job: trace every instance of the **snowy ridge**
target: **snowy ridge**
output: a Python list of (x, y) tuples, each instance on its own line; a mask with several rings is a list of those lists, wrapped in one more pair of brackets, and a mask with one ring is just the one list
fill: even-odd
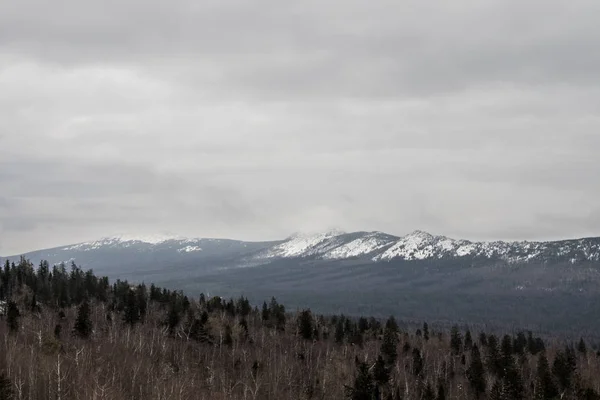
[(191, 243), (196, 243), (203, 239), (191, 238), (187, 238), (180, 236), (157, 234), (159, 235), (144, 235), (140, 236), (134, 235), (120, 235), (105, 237), (95, 241), (79, 243), (62, 248), (61, 250), (68, 251), (76, 250), (79, 251), (90, 251), (105, 248), (127, 248), (132, 246), (141, 244), (151, 246), (172, 242), (179, 245), (186, 245), (177, 251), (182, 252), (201, 251), (202, 249), (196, 245), (187, 245)]
[(379, 232), (372, 232), (335, 248), (328, 252), (322, 255), (324, 259), (343, 259), (363, 256), (364, 255), (370, 254), (387, 246), (393, 243), (393, 237)]
[(329, 232), (314, 234), (294, 234), (284, 242), (273, 247), (261, 256), (268, 258), (280, 257), (285, 258), (300, 257), (304, 257), (321, 254), (326, 252), (330, 249), (336, 247), (336, 238), (344, 234), (344, 232), (338, 231), (329, 231)]
[(398, 237), (379, 232), (363, 232), (347, 233), (336, 231), (310, 235), (294, 235), (283, 242), (259, 254), (258, 258), (312, 258), (326, 260), (340, 260), (354, 258), (367, 258), (373, 262), (400, 260), (423, 260), (472, 257), (501, 260), (512, 263), (553, 260), (565, 260), (573, 264), (582, 261), (600, 262), (600, 239), (581, 239), (553, 242), (473, 242), (466, 240), (458, 240), (418, 230), (404, 236)]
[(551, 259), (560, 259), (568, 256), (571, 263), (579, 261), (600, 261), (600, 242), (596, 239), (580, 239), (555, 242), (505, 242), (501, 241), (487, 242), (475, 242), (451, 239), (444, 236), (435, 236), (422, 231), (416, 231), (401, 238), (397, 242), (384, 252), (374, 257), (372, 261), (387, 261), (395, 259), (414, 260), (470, 257), (476, 257), (502, 260), (511, 263), (526, 262), (535, 260), (540, 261)]
[(395, 260), (431, 260), (462, 259), (466, 261), (472, 259), (520, 263), (537, 262), (548, 263), (561, 262), (573, 264), (584, 262), (600, 263), (600, 238), (588, 238), (558, 241), (536, 242), (523, 241), (519, 242), (474, 242), (466, 240), (458, 240), (417, 230), (404, 236), (399, 237), (380, 232), (355, 232), (347, 233), (337, 230), (312, 234), (295, 234), (282, 241), (266, 242), (244, 242), (232, 240), (188, 238), (171, 235), (148, 235), (144, 236), (122, 235), (107, 237), (94, 241), (86, 242), (55, 249), (53, 254), (61, 259), (79, 259), (84, 252), (89, 254), (106, 251), (129, 251), (136, 254), (143, 252), (172, 252), (187, 257), (198, 255), (225, 256), (231, 259), (238, 257), (242, 264), (260, 265), (278, 259), (288, 259), (300, 258), (329, 261), (359, 259), (365, 262), (387, 262)]

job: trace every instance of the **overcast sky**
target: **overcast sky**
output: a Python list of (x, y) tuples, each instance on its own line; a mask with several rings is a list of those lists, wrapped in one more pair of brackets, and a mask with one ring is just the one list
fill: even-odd
[(402, 1), (159, 0), (9, 0), (0, 2), (0, 254), (6, 255), (121, 233), (160, 233), (253, 240), (282, 238), (295, 231), (342, 230), (379, 230), (398, 235), (417, 229), (467, 239), (546, 239), (600, 235), (600, 2), (596, 0), (460, 0), (444, 2)]

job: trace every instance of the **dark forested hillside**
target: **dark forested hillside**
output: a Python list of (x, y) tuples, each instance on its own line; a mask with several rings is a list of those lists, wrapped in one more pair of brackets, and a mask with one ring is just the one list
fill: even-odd
[(291, 312), (273, 297), (261, 304), (252, 304), (244, 297), (229, 299), (200, 295), (192, 299), (179, 291), (123, 281), (112, 282), (72, 264), (69, 268), (42, 263), (35, 267), (23, 258), (17, 263), (7, 262), (0, 271), (0, 399), (347, 399), (362, 400), (385, 399), (600, 399), (600, 356), (594, 342), (587, 340), (566, 341), (539, 336), (531, 332), (509, 332), (501, 334), (455, 326), (448, 330), (424, 323), (410, 329), (392, 317), (381, 319), (371, 317), (351, 318), (342, 315), (318, 315), (307, 309)]

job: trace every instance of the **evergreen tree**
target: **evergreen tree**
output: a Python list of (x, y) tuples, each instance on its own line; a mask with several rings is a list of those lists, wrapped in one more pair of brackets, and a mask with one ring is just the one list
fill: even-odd
[(383, 340), (380, 351), (385, 361), (386, 365), (391, 365), (395, 364), (397, 357), (397, 352), (398, 338), (397, 334), (398, 330), (398, 326), (393, 316), (392, 316), (387, 320), (384, 331)]
[(585, 354), (587, 353), (587, 348), (584, 340), (581, 338), (580, 340), (577, 348), (580, 353)]
[(35, 292), (34, 292), (31, 303), (31, 305), (30, 309), (32, 313), (38, 311), (37, 297)]
[(473, 341), (472, 336), (470, 330), (467, 330), (465, 334), (464, 343), (465, 350), (471, 350), (472, 346), (473, 346)]
[(233, 343), (232, 327), (228, 324), (225, 325), (225, 330), (223, 338), (223, 344), (227, 346), (231, 346)]
[(473, 345), (471, 352), (471, 357), (470, 364), (467, 370), (467, 377), (472, 388), (477, 398), (484, 394), (486, 389), (485, 372), (484, 366), (481, 358), (479, 349), (477, 345)]
[(300, 335), (305, 339), (309, 340), (313, 339), (314, 335), (314, 324), (312, 314), (310, 310), (303, 310), (300, 314), (298, 321), (298, 327)]
[(390, 376), (390, 372), (386, 366), (384, 361), (381, 355), (379, 355), (373, 368), (373, 374), (374, 380), (378, 385), (383, 386), (387, 384), (389, 380)]
[(479, 335), (479, 343), (483, 346), (487, 346), (488, 344), (487, 335), (483, 332), (482, 331)]
[(340, 344), (343, 343), (344, 339), (344, 327), (343, 320), (339, 319), (336, 324), (335, 327), (335, 342)]
[(181, 319), (177, 306), (174, 302), (171, 302), (169, 307), (169, 311), (168, 311), (166, 324), (167, 324), (170, 335), (174, 334), (175, 330), (179, 324)]
[(54, 335), (56, 339), (60, 340), (61, 337), (62, 327), (60, 324), (56, 324), (54, 330)]
[(566, 351), (559, 351), (556, 355), (553, 364), (552, 368), (552, 372), (556, 378), (560, 386), (563, 390), (571, 388), (572, 384), (573, 375), (574, 375), (576, 366), (574, 358), (569, 354), (569, 350), (567, 347)]
[(426, 321), (423, 325), (423, 337), (427, 342), (429, 339), (429, 328), (427, 323)]
[(375, 400), (375, 386), (373, 382), (373, 378), (369, 372), (369, 368), (367, 364), (363, 362), (359, 362), (357, 368), (358, 369), (356, 378), (353, 387), (346, 387), (346, 392), (348, 400)]
[(75, 324), (73, 329), (73, 333), (77, 336), (81, 338), (86, 339), (91, 335), (92, 331), (92, 325), (90, 317), (90, 307), (88, 301), (84, 300), (78, 309), (78, 312)]
[(424, 367), (424, 362), (423, 358), (419, 349), (415, 348), (414, 347), (412, 355), (413, 360), (412, 365), (413, 369), (413, 373), (415, 376), (419, 376), (423, 373)]
[(537, 374), (535, 384), (535, 400), (550, 400), (556, 398), (558, 395), (558, 389), (555, 384), (551, 373), (548, 361), (546, 356), (543, 352), (538, 358), (537, 369)]
[(10, 379), (3, 373), (4, 372), (0, 373), (0, 400), (12, 400), (13, 398), (13, 394), (12, 385)]
[(140, 319), (140, 313), (138, 300), (135, 292), (130, 289), (127, 293), (123, 317), (124, 322), (129, 325), (133, 327)]
[(7, 318), (7, 324), (9, 328), (10, 332), (17, 332), (19, 328), (19, 323), (20, 313), (16, 303), (13, 301), (9, 301), (7, 305), (7, 312), (6, 310)]
[(261, 317), (263, 322), (266, 322), (270, 320), (270, 312), (266, 302), (267, 301), (263, 302)]
[(451, 337), (450, 344), (452, 351), (452, 353), (456, 355), (460, 353), (462, 345), (462, 340), (460, 332), (457, 325), (456, 327), (456, 325), (452, 327), (451, 332)]

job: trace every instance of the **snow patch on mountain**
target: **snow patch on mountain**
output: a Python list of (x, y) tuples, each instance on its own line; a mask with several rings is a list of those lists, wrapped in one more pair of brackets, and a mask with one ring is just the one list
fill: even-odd
[(143, 243), (150, 245), (156, 245), (171, 241), (176, 241), (180, 243), (191, 243), (200, 239), (192, 239), (179, 236), (159, 234), (157, 235), (119, 235), (101, 238), (101, 239), (94, 241), (80, 243), (62, 248), (62, 250), (68, 251), (72, 250), (89, 251), (99, 249), (105, 247), (119, 247), (124, 248), (129, 247), (133, 244)]
[(284, 242), (273, 247), (264, 254), (265, 258), (284, 257), (303, 257), (320, 254), (328, 251), (340, 245), (342, 243), (336, 243), (334, 240), (345, 233), (337, 230), (315, 234), (297, 234), (293, 235)]
[(189, 245), (185, 247), (177, 250), (178, 252), (182, 253), (186, 253), (202, 251), (202, 248), (199, 246)]
[(343, 259), (357, 257), (369, 254), (381, 249), (393, 243), (393, 239), (379, 232), (373, 232), (366, 235), (339, 246), (324, 254), (323, 259)]

